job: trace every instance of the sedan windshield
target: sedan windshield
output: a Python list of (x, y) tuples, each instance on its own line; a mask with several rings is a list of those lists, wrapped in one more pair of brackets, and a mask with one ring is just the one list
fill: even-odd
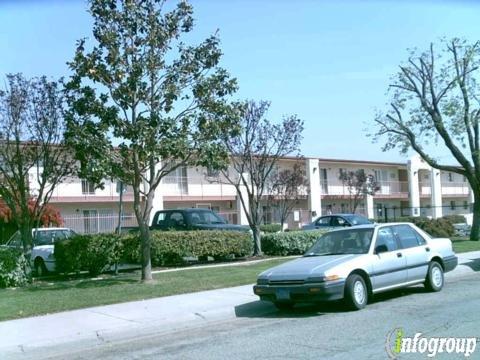
[(373, 229), (370, 228), (366, 229), (353, 229), (329, 232), (321, 236), (313, 246), (306, 252), (304, 256), (318, 256), (327, 255), (350, 254), (364, 254), (368, 252), (372, 238), (373, 233)]

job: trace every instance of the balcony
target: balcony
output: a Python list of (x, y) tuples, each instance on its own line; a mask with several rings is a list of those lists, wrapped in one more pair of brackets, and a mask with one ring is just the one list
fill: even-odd
[[(70, 183), (62, 184), (55, 189), (52, 195), (50, 202), (55, 203), (90, 202), (119, 202), (119, 194), (116, 190), (116, 184), (106, 185), (104, 189), (97, 189), (90, 193), (82, 193), (81, 182), (76, 182), (74, 183)], [(133, 202), (134, 197), (132, 187), (127, 187), (123, 194), (123, 202)]]
[[(441, 190), (442, 196), (461, 197), (467, 197), (470, 193), (470, 189), (468, 183), (464, 182), (441, 182)], [(420, 196), (429, 196), (432, 194), (431, 189), (431, 183), (426, 181), (420, 181), (419, 184)]]
[(236, 196), (236, 188), (232, 185), (208, 180), (202, 176), (187, 177), (175, 176), (167, 176), (162, 180), (161, 189), (163, 195), (166, 200), (209, 200), (235, 200)]
[[(408, 197), (408, 181), (383, 181), (379, 183), (379, 189), (374, 196), (378, 197)], [(340, 180), (334, 180), (330, 181), (321, 181), (321, 187), (322, 195), (327, 196), (350, 196), (351, 192), (354, 193), (354, 189), (351, 191), (349, 191), (349, 187), (344, 185)]]

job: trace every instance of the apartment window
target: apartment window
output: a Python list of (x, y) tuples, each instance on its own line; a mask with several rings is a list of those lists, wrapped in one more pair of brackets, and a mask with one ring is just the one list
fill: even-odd
[(220, 173), (219, 170), (218, 170), (211, 168), (207, 168), (207, 177), (219, 177)]
[(467, 180), (465, 176), (463, 176), (463, 182), (465, 183)]
[(468, 209), (468, 201), (464, 201), (463, 206), (463, 207), (465, 210)]
[(116, 184), (116, 193), (119, 194), (120, 194), (120, 193), (122, 189), (125, 194), (126, 190), (126, 185), (121, 182), (122, 181), (117, 181)]
[(448, 174), (448, 180), (449, 182), (453, 182), (453, 175), (450, 171)]
[(455, 210), (456, 208), (456, 206), (455, 201), (450, 201), (450, 208), (451, 210)]
[(82, 194), (87, 195), (91, 195), (95, 194), (95, 187), (93, 183), (86, 180), (82, 180)]

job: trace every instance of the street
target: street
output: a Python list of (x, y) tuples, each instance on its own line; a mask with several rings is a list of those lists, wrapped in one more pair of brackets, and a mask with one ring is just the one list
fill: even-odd
[[(412, 336), (419, 331), (426, 336), (465, 337), (480, 337), (479, 325), (480, 317), (478, 310), (480, 294), (478, 274), (450, 278), (447, 273), (445, 288), (439, 293), (428, 293), (420, 286), (391, 292), (379, 295), (363, 311), (345, 312), (339, 303), (311, 306), (300, 306), (290, 313), (280, 313), (270, 304), (257, 301), (235, 307), (236, 318), (227, 321), (209, 322), (193, 329), (145, 334), (86, 348), (80, 345), (39, 350), (38, 356), (58, 359), (62, 358), (77, 359), (225, 359), (252, 359), (256, 358), (273, 359), (291, 358), (298, 359), (379, 359), (388, 358), (385, 350), (387, 334), (396, 328), (403, 328), (406, 335)], [(439, 354), (436, 358), (463, 358), (463, 355)], [(480, 359), (480, 350), (478, 349), (470, 358)], [(408, 354), (401, 354), (401, 358), (421, 358)], [(422, 358), (427, 358), (425, 353)]]

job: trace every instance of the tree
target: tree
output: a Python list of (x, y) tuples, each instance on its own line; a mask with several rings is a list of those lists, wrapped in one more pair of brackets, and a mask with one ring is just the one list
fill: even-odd
[(139, 225), (141, 243), (142, 281), (152, 280), (151, 270), (149, 222), (156, 188), (167, 174), (186, 164), (216, 167), (225, 164), (228, 154), (218, 138), (220, 133), (227, 136), (236, 130), (236, 111), (226, 100), (237, 88), (235, 80), (230, 78), (227, 72), (218, 66), (221, 55), (218, 36), (214, 34), (197, 46), (188, 46), (180, 40), (181, 36), (191, 31), (193, 27), (192, 8), (187, 2), (181, 1), (169, 11), (165, 10), (165, 0), (90, 0), (90, 12), (93, 18), (93, 35), (95, 42), (88, 52), (85, 39), (79, 41), (73, 61), (69, 63), (73, 74), (66, 86), (71, 111), (68, 123), (69, 142), (82, 165), (82, 174), (99, 185), (105, 177), (113, 177), (132, 187), (134, 198), (134, 212)]
[(375, 177), (371, 174), (366, 174), (365, 169), (352, 170), (346, 171), (348, 170), (341, 169), (339, 173), (339, 179), (347, 190), (349, 194), (349, 211), (354, 214), (356, 211), (361, 201), (362, 201), (369, 195), (373, 196), (379, 189), (378, 183), (376, 181)]
[[(35, 224), (46, 227), (53, 226), (63, 226), (63, 221), (60, 212), (57, 208), (49, 204), (46, 204), (43, 209), (38, 218), (35, 218), (34, 207), (35, 203), (35, 199), (29, 199), (28, 205), (30, 212), (30, 216)], [(12, 212), (8, 206), (0, 200), (0, 222), (8, 224), (12, 223), (16, 220), (12, 216)]]
[(240, 106), (241, 110), (240, 132), (235, 136), (222, 136), (223, 143), (231, 155), (230, 164), (233, 171), (223, 167), (222, 173), (223, 177), (227, 182), (235, 187), (242, 206), (253, 234), (254, 242), (254, 255), (261, 255), (260, 228), (262, 216), (261, 205), (262, 201), (266, 195), (269, 180), (273, 171), (282, 157), (298, 153), (300, 144), (302, 139), (303, 121), (296, 116), (287, 116), (278, 124), (272, 123), (265, 118), (269, 106), (268, 102), (262, 101), (257, 104), (253, 101), (247, 101)]
[[(378, 114), (375, 120), (377, 127), (373, 140), (385, 139), (384, 151), (398, 147), (403, 154), (411, 148), (419, 154), (425, 162), (434, 168), (463, 175), (469, 182), (475, 198), (473, 209), (473, 224), (470, 236), (470, 240), (479, 240), (480, 222), (480, 101), (479, 69), (480, 61), (480, 42), (470, 44), (458, 39), (443, 42), (439, 52), (432, 43), (427, 51), (420, 53), (412, 52), (406, 64), (402, 64), (390, 87), (391, 98), (389, 111)], [(450, 166), (440, 164), (434, 154), (440, 147), (448, 151), (461, 166)]]
[(273, 173), (269, 182), (268, 197), (269, 202), (273, 207), (277, 209), (280, 217), (280, 222), (282, 229), (288, 217), (299, 202), (307, 196), (308, 182), (304, 168), (296, 162), (292, 169), (284, 169)]
[[(8, 208), (9, 215), (12, 221), (16, 223), (22, 235), (24, 253), (27, 259), (30, 257), (32, 245), (32, 228), (37, 227), (42, 218), (46, 214), (48, 203), (55, 188), (67, 177), (75, 173), (76, 169), (76, 163), (64, 145), (64, 132), (65, 126), (63, 93), (58, 83), (54, 81), (50, 81), (45, 77), (36, 78), (29, 80), (19, 74), (7, 75), (6, 89), (0, 91), (0, 176), (1, 180), (0, 193), (1, 198)], [(26, 268), (26, 274), (30, 277), (30, 269)]]

